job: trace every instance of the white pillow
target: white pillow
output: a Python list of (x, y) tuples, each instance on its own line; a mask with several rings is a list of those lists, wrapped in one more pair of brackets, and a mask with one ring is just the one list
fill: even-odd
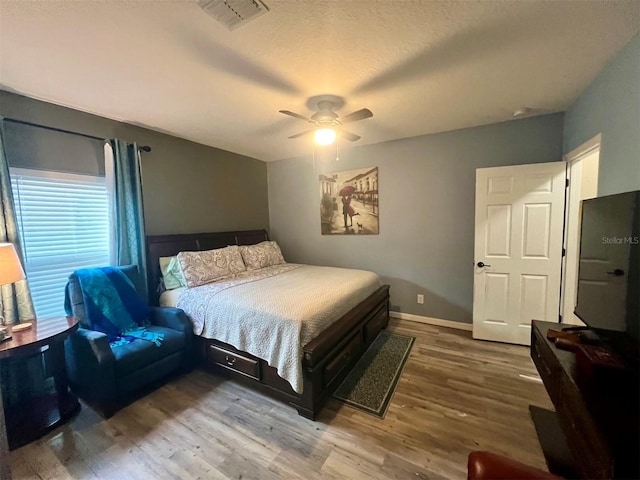
[(279, 246), (275, 241), (265, 241), (255, 245), (243, 246), (239, 247), (242, 257), (246, 266), (247, 270), (254, 270), (280, 264), (286, 263), (284, 259)]
[(242, 257), (237, 246), (233, 245), (224, 248), (197, 252), (180, 252), (177, 257), (182, 269), (186, 281), (187, 287), (191, 288), (202, 285), (231, 276), (235, 275), (246, 270)]

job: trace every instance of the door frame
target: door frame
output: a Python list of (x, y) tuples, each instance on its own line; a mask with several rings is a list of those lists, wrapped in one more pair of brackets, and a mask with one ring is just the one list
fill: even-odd
[[(566, 190), (565, 205), (565, 217), (563, 237), (563, 252), (561, 272), (561, 287), (559, 311), (559, 317), (560, 323), (571, 325), (583, 325), (575, 315), (567, 315), (566, 311), (572, 307), (564, 304), (575, 298), (577, 292), (578, 264), (580, 237), (579, 227), (580, 223), (580, 203), (582, 196), (582, 180), (583, 170), (581, 161), (594, 154), (601, 151), (602, 135), (600, 133), (563, 156), (563, 160), (568, 163), (567, 174), (568, 186)], [(595, 164), (596, 176), (599, 171), (599, 155)], [(598, 188), (596, 182), (596, 197)]]

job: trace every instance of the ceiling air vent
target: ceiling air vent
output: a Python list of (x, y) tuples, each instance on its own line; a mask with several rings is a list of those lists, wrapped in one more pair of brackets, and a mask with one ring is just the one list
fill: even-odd
[(209, 15), (225, 26), (229, 30), (233, 30), (253, 19), (269, 11), (268, 7), (259, 0), (197, 0), (197, 4)]

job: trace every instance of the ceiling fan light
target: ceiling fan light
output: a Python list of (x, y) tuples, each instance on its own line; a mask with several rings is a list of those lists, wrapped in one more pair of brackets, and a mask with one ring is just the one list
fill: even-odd
[(322, 128), (315, 131), (314, 137), (317, 144), (322, 145), (329, 145), (335, 142), (336, 136), (336, 131), (330, 128)]

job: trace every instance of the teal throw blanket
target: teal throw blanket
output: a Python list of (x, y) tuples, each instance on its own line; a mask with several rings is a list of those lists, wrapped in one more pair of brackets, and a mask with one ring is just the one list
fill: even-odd
[[(150, 325), (148, 319), (151, 314), (151, 309), (139, 298), (131, 281), (121, 270), (112, 267), (79, 269), (75, 272), (80, 284), (88, 322), (92, 330), (103, 332), (108, 335), (111, 348), (137, 340), (146, 340), (159, 346), (164, 335), (147, 330)], [(65, 308), (67, 315), (72, 315), (68, 287), (65, 296)]]

